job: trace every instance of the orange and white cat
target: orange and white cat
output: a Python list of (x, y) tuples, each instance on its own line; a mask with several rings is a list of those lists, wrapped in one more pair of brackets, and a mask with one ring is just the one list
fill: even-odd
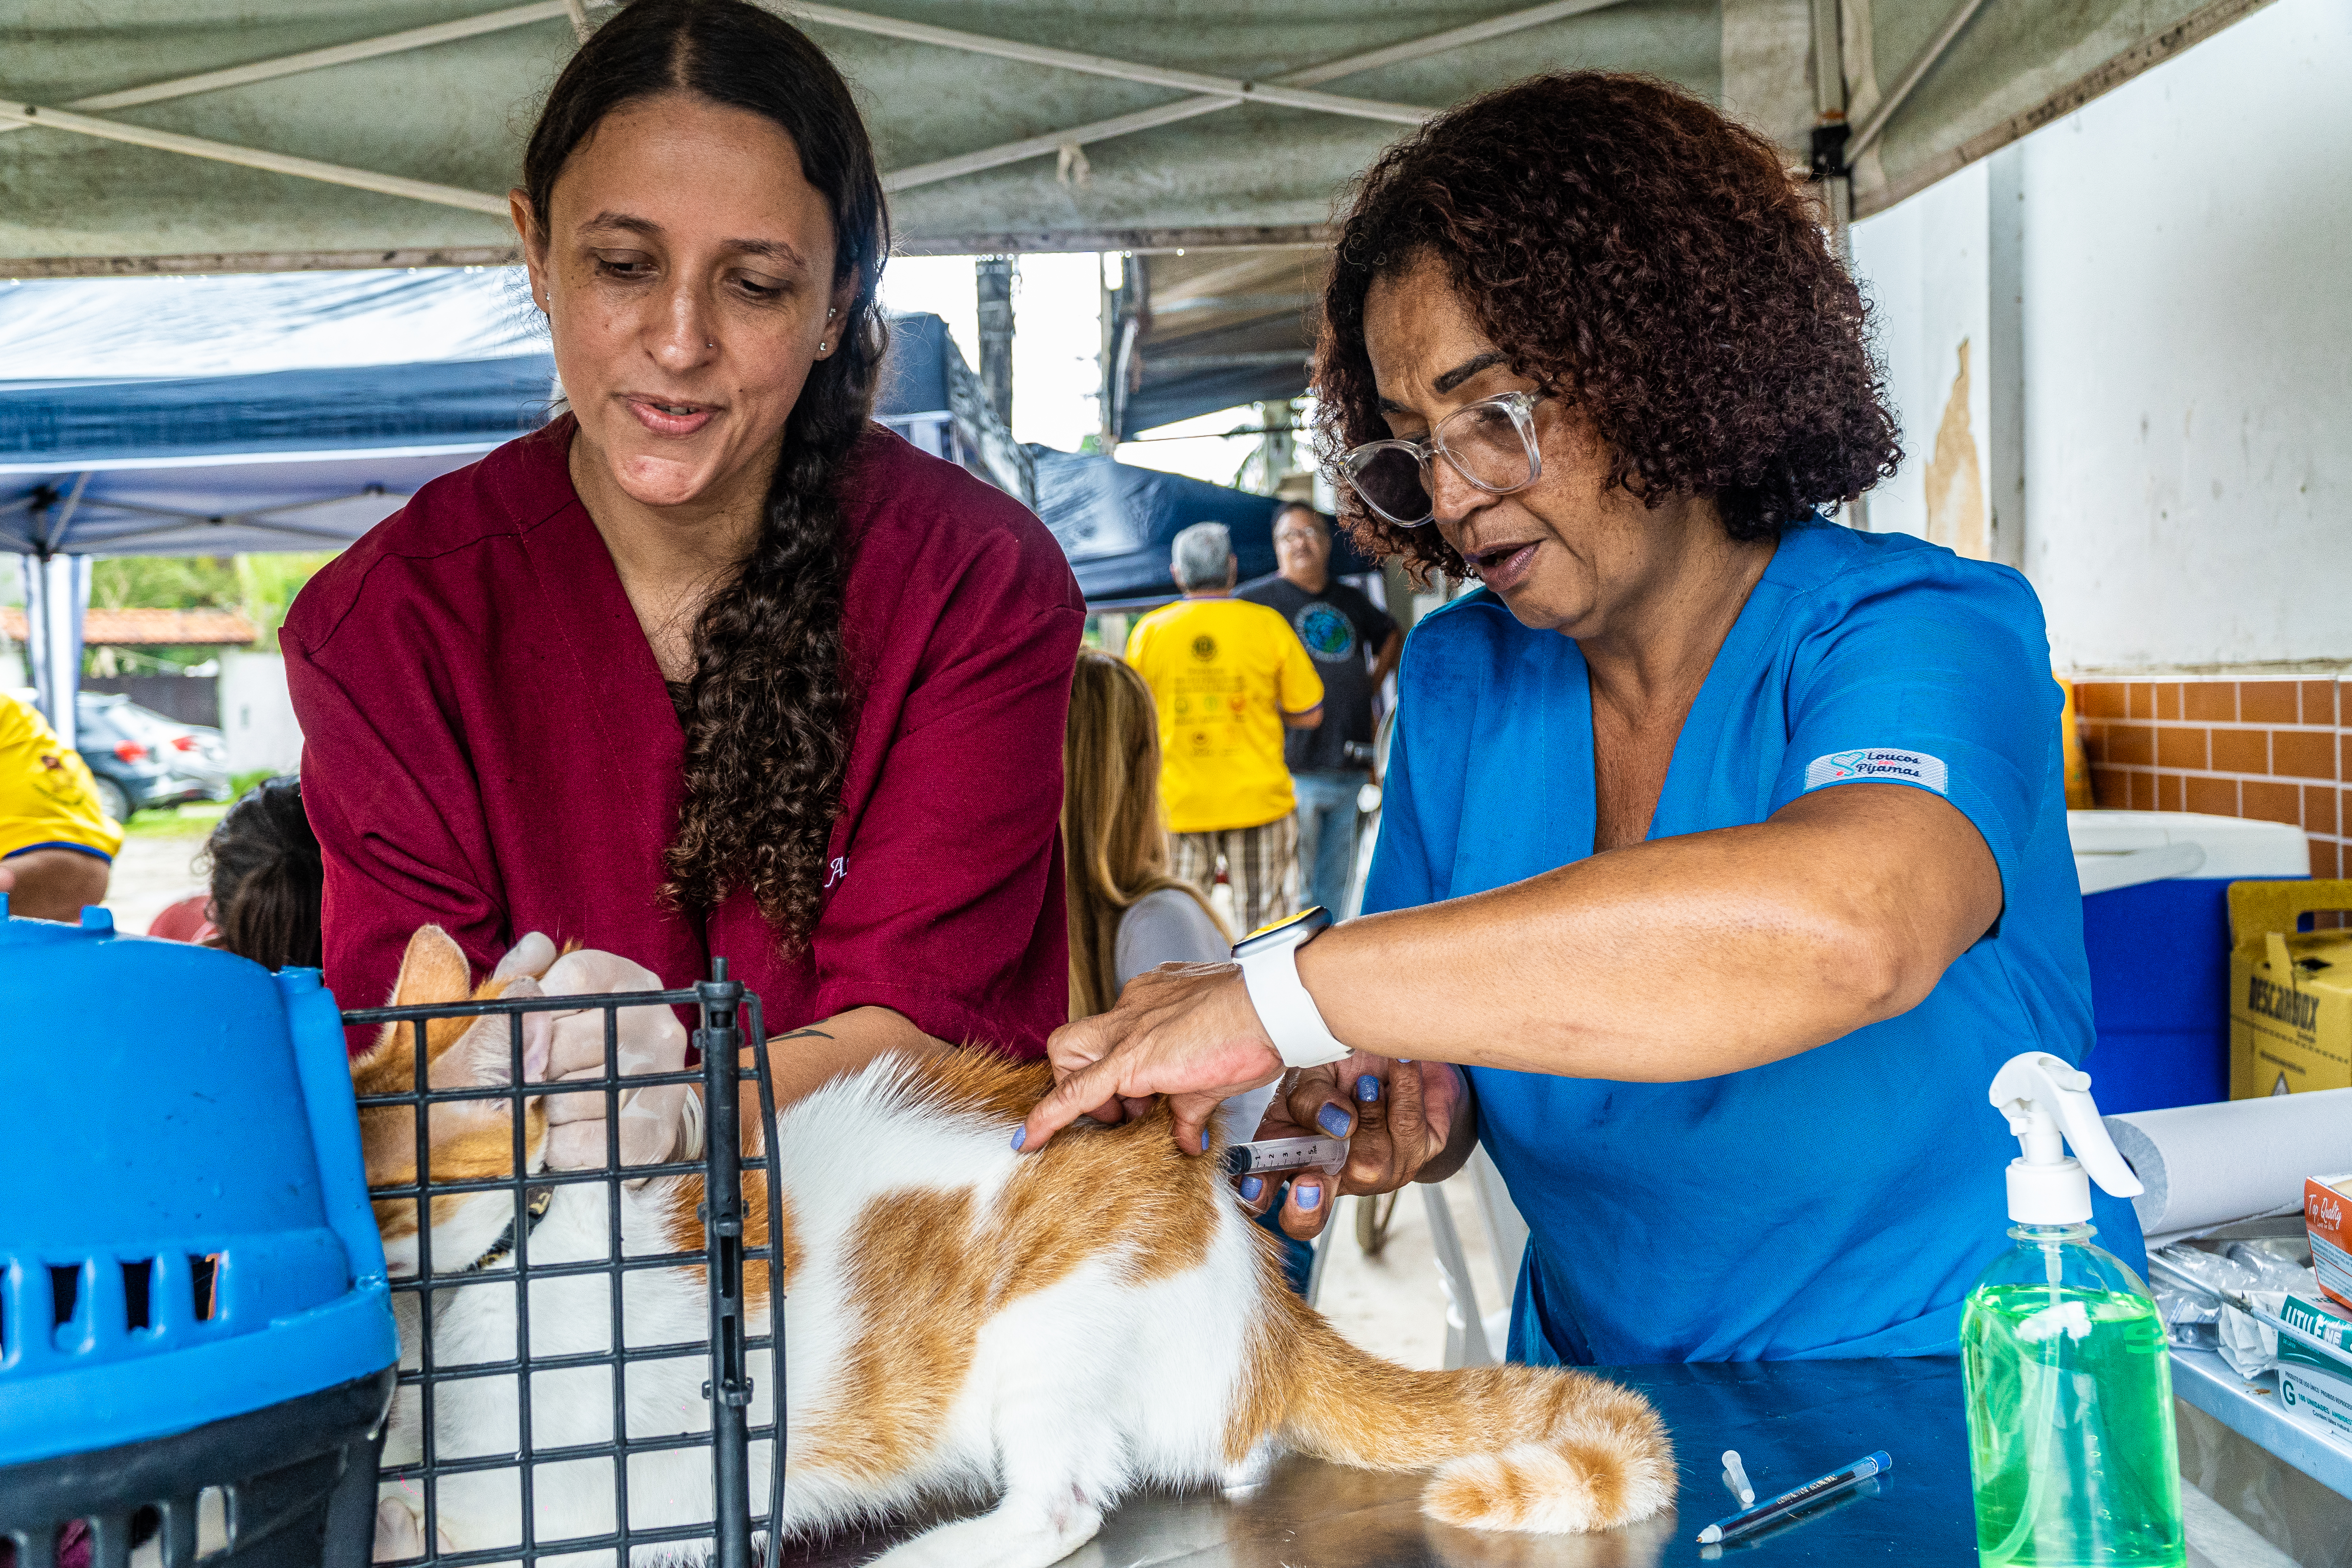
[[(1581, 1372), (1510, 1366), (1447, 1373), (1405, 1371), (1354, 1349), (1286, 1286), (1268, 1238), (1237, 1210), (1215, 1161), (1174, 1150), (1164, 1117), (1064, 1135), (1034, 1159), (1013, 1154), (1008, 1135), (1049, 1085), (1049, 1068), (970, 1048), (924, 1062), (884, 1059), (830, 1083), (782, 1112), (787, 1462), (783, 1529), (802, 1535), (953, 1497), (994, 1501), (992, 1510), (920, 1534), (878, 1560), (888, 1568), (1045, 1568), (1090, 1539), (1120, 1497), (1139, 1487), (1213, 1483), (1264, 1442), (1374, 1470), (1432, 1468), (1423, 1511), (1460, 1527), (1582, 1532), (1646, 1519), (1671, 1501), (1675, 1470), (1664, 1426), (1638, 1394)], [(510, 1191), (436, 1195), (431, 1205), (436, 1369), (513, 1357), (520, 1291), (498, 1244), (514, 1217)], [(631, 1270), (625, 1291), (625, 1343), (685, 1352), (627, 1363), (628, 1436), (641, 1442), (706, 1431), (708, 1305), (698, 1268)], [(699, 1177), (609, 1184), (562, 1184), (528, 1241), (532, 1269), (608, 1256), (607, 1203), (618, 1202), (627, 1254), (700, 1251)], [(519, 1448), (517, 1381), (510, 1373), (436, 1384), (432, 1415), (438, 1462)], [(615, 1462), (604, 1457), (534, 1465), (534, 1535), (541, 1543), (606, 1534), (616, 1520)], [(634, 1529), (698, 1524), (710, 1518), (709, 1448), (694, 1445), (632, 1453), (625, 1491)], [(614, 1314), (604, 1277), (533, 1278), (528, 1306), (531, 1359), (608, 1350)], [(513, 1468), (441, 1477), (436, 1515), (442, 1551), (507, 1549), (520, 1541), (519, 1488)], [(606, 1367), (533, 1372), (529, 1440), (533, 1452), (610, 1440), (613, 1405)], [(510, 1175), (513, 1141), (506, 1100), (436, 1107), (429, 1172), (435, 1184)], [(430, 1082), (441, 1089), (506, 1082), (511, 1056), (505, 1019), (444, 1021), (428, 1037)], [(410, 942), (394, 1002), (453, 1003), (475, 992), (464, 957), (445, 932), (428, 926)], [(403, 1106), (362, 1114), (372, 1184), (414, 1180), (415, 1112)], [(389, 1031), (353, 1068), (362, 1094), (411, 1088), (413, 1030)], [(378, 1558), (423, 1554), (422, 1514), (412, 1493), (388, 1484), (379, 1516)], [(376, 1204), (394, 1277), (416, 1273), (415, 1204)], [(415, 1458), (420, 1409), (403, 1388), (386, 1464)], [(766, 1331), (769, 1280), (759, 1263), (746, 1267), (752, 1333)], [(522, 1141), (530, 1169), (542, 1161), (547, 1123), (534, 1098)], [(751, 1246), (768, 1241), (762, 1181), (747, 1179)], [(766, 1421), (775, 1381), (755, 1353), (753, 1425)], [(753, 1447), (753, 1508), (768, 1496), (768, 1450)], [(494, 978), (480, 993), (522, 994), (531, 980)], [(403, 1347), (415, 1364), (414, 1310)]]

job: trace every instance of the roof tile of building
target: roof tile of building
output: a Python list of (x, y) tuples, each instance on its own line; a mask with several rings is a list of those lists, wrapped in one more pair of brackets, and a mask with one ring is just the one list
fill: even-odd
[[(246, 646), (257, 640), (258, 630), (241, 611), (215, 609), (108, 608), (91, 607), (85, 615), (84, 641), (87, 646)], [(0, 635), (21, 642), (26, 638), (27, 624), (22, 608), (0, 607)]]

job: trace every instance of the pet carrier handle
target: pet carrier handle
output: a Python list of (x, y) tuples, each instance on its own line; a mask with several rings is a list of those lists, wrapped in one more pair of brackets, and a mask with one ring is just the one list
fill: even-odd
[(748, 1374), (743, 1280), (744, 1223), (740, 1173), (740, 1082), (742, 1034), (738, 1016), (745, 987), (728, 978), (726, 958), (712, 958), (712, 979), (697, 984), (702, 1022), (692, 1039), (703, 1060), (707, 1127), (704, 1217), (710, 1311), (711, 1402), (716, 1530), (714, 1568), (751, 1568), (747, 1426), (753, 1389)]

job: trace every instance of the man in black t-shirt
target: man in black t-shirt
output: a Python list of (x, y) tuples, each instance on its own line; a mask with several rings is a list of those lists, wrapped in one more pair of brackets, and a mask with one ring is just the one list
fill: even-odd
[(1401, 656), (1402, 635), (1393, 620), (1362, 593), (1329, 577), (1331, 537), (1328, 521), (1309, 506), (1293, 501), (1276, 514), (1273, 534), (1279, 572), (1240, 587), (1234, 596), (1275, 609), (1292, 625), (1325, 684), (1324, 723), (1313, 730), (1291, 730), (1286, 739), (1286, 762), (1296, 786), (1302, 907), (1321, 904), (1339, 915), (1351, 882), (1360, 826), (1357, 799), (1371, 766), (1376, 694)]

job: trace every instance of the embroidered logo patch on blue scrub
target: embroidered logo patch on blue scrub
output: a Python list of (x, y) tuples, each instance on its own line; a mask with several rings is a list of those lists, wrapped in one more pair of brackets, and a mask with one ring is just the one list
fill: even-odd
[(1948, 769), (1944, 760), (1922, 753), (1896, 750), (1862, 749), (1825, 754), (1807, 765), (1803, 786), (1808, 791), (1825, 784), (1853, 780), (1888, 780), (1913, 784), (1944, 795), (1948, 793)]

